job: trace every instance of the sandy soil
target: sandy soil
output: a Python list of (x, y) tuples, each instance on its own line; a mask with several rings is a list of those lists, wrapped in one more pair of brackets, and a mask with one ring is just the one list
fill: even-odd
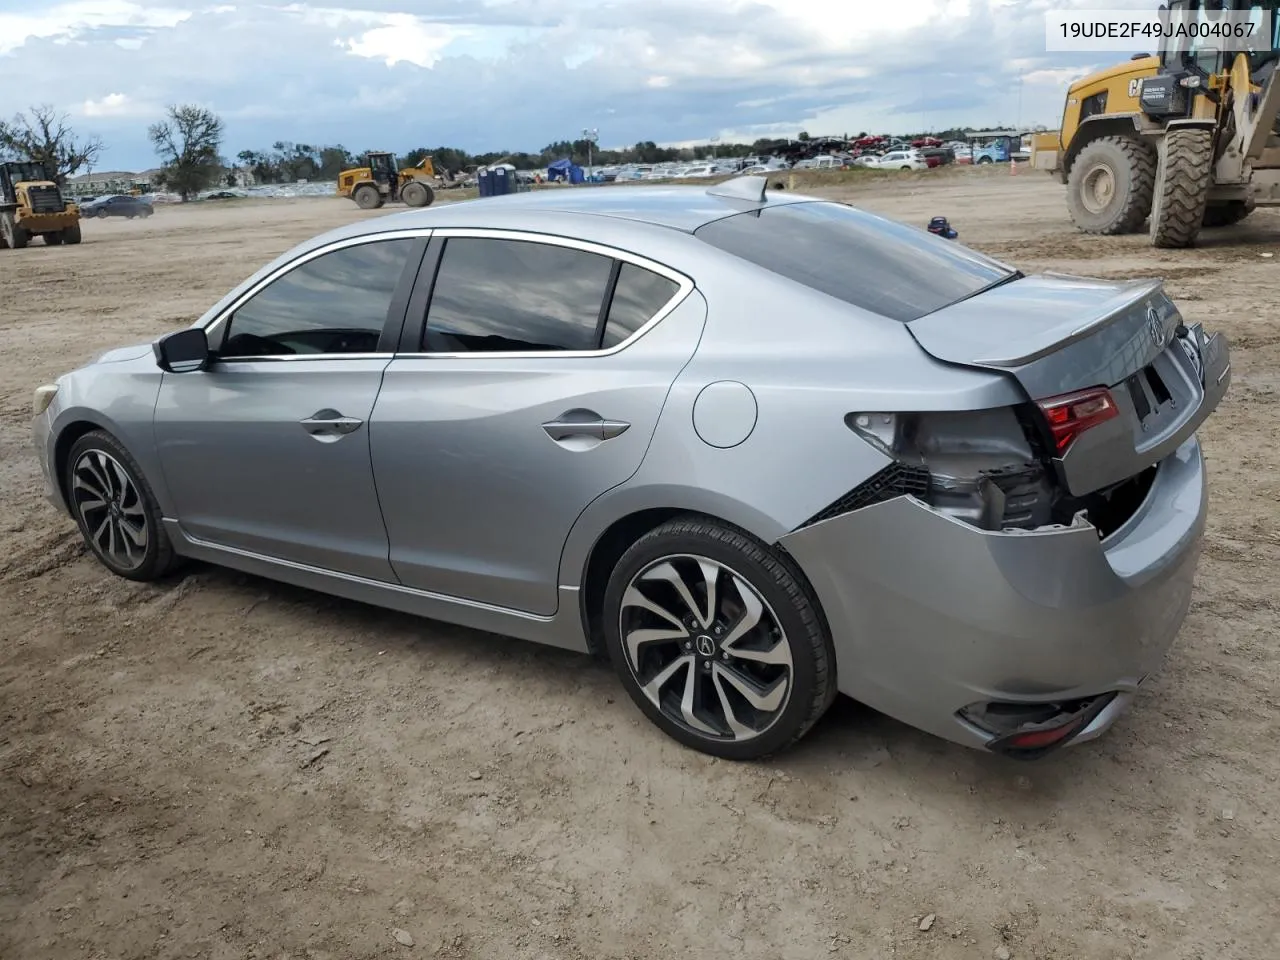
[(362, 215), (346, 200), (297, 200), (162, 209), (148, 222), (86, 223), (84, 245), (0, 253), (0, 753), (0, 958), (237, 958), (333, 960), (399, 956), (550, 958), (769, 957), (1249, 960), (1280, 956), (1280, 814), (1277, 633), (1280, 455), (1277, 445), (1280, 258), (1280, 213), (1261, 211), (1240, 227), (1210, 232), (1196, 251), (1153, 252), (1142, 237), (1084, 238), (1068, 224), (1061, 189), (1041, 175), (969, 170), (829, 189), (876, 211), (919, 223), (945, 213), (969, 243), (1021, 266), (1111, 277), (1163, 275), (1187, 314), (1228, 332), (1233, 346), (1235, 386), (1203, 434), (1212, 468), (1213, 512), (1196, 599), (1169, 664), (1107, 738), (1039, 765), (1019, 765), (948, 745), (843, 701), (799, 748), (766, 765), (729, 765), (679, 748), (641, 718), (602, 664), (577, 656), (392, 614), (221, 570), (197, 567), (170, 584), (141, 586), (114, 579), (85, 555), (72, 525), (41, 500), (28, 434), (30, 388), (114, 345), (144, 339), (186, 323), (257, 265), (312, 233)]

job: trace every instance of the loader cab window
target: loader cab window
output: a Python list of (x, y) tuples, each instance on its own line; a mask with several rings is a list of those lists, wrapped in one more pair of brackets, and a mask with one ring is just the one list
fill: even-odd
[[(1159, 52), (1164, 71), (1173, 72), (1192, 70), (1205, 76), (1222, 71), (1222, 53), (1216, 48), (1208, 46), (1212, 39), (1197, 37), (1183, 37)], [(1204, 9), (1197, 0), (1174, 0), (1171, 4), (1160, 4), (1161, 19), (1167, 24), (1173, 20), (1181, 21), (1189, 15), (1193, 22), (1202, 23), (1213, 19), (1213, 15)]]
[(394, 177), (395, 170), (392, 156), (388, 154), (371, 154), (368, 158), (372, 178), (379, 182), (390, 182)]
[(47, 174), (42, 164), (35, 162), (16, 162), (8, 165), (8, 170), (10, 177), (13, 182), (45, 181), (50, 179)]

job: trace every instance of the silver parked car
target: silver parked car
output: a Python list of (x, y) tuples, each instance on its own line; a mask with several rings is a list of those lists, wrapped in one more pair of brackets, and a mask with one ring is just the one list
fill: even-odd
[(76, 520), (91, 551), (116, 575), (150, 581), (189, 557), (425, 616), (576, 650), (607, 652), (632, 699), (668, 735), (710, 754), (746, 760), (786, 747), (813, 726), (839, 691), (953, 742), (1027, 759), (1101, 734), (1162, 660), (1187, 610), (1207, 510), (1205, 472), (1195, 432), (1229, 386), (1228, 347), (1184, 319), (1159, 284), (1025, 275), (953, 242), (834, 202), (765, 189), (765, 179), (745, 176), (717, 186), (540, 192), (441, 206), (363, 221), (303, 243), (251, 276), (191, 326), (150, 343), (116, 350), (36, 391), (34, 433), (51, 500)]

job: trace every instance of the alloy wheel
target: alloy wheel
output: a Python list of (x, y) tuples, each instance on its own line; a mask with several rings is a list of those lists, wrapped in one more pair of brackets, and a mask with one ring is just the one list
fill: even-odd
[(142, 565), (146, 557), (149, 535), (149, 522), (138, 488), (122, 465), (108, 453), (99, 449), (90, 449), (81, 454), (72, 470), (72, 500), (87, 536), (101, 554), (122, 570), (134, 570)]
[(683, 554), (663, 557), (648, 564), (633, 577), (621, 599), (619, 630), (627, 662), (643, 694), (667, 719), (701, 736), (730, 741), (747, 741), (763, 734), (783, 715), (794, 682), (791, 646), (772, 608), (748, 580), (726, 565), (702, 556)]

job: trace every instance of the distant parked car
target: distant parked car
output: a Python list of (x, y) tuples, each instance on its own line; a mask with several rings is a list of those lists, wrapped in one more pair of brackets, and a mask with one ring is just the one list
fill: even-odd
[(137, 197), (122, 195), (116, 195), (97, 199), (81, 206), (81, 214), (85, 217), (105, 218), (109, 217), (144, 218), (150, 217), (154, 211), (151, 202)]
[(885, 154), (872, 163), (865, 165), (881, 169), (922, 170), (928, 169), (928, 164), (924, 157), (915, 149), (893, 151)]

